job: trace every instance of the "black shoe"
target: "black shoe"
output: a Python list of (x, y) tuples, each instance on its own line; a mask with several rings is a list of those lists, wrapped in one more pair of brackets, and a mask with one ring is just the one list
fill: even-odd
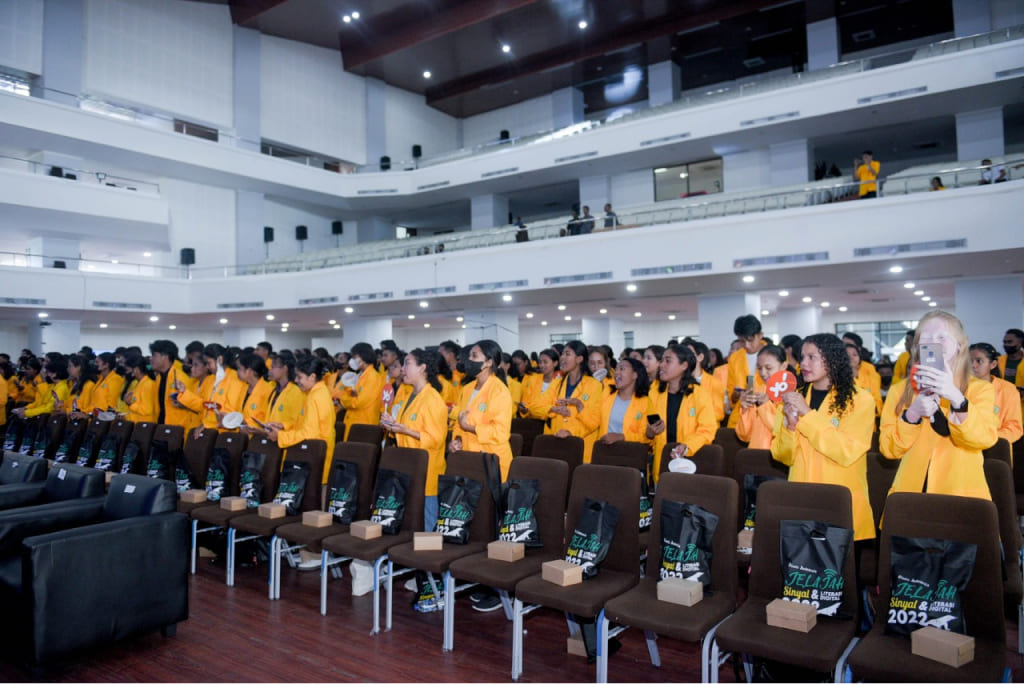
[(483, 588), (482, 589), (478, 589), (470, 593), (468, 597), (471, 602), (477, 603), (486, 598), (493, 595), (489, 589)]
[(491, 594), (478, 600), (472, 607), (475, 610), (481, 612), (490, 612), (498, 610), (503, 607), (500, 597), (493, 594)]
[[(610, 658), (620, 650), (622, 645), (620, 640), (616, 637), (614, 637), (608, 640), (608, 657)], [(587, 659), (587, 664), (594, 664), (596, 661), (596, 654), (592, 655), (588, 654)]]

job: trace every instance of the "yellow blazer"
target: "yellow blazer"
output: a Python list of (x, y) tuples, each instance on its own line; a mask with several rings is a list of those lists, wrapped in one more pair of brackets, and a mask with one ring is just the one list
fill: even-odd
[(438, 477), (444, 472), (446, 465), (445, 453), (448, 416), (448, 409), (440, 394), (428, 384), (409, 402), (412, 390), (411, 385), (402, 385), (411, 389), (403, 398), (396, 422), (419, 433), (419, 440), (404, 434), (395, 434), (396, 444), (400, 447), (425, 449), (429, 456), (425, 489), (425, 496), (436, 496), (438, 492)]
[(175, 360), (168, 372), (163, 397), (159, 396), (160, 377), (158, 373), (155, 381), (158, 395), (158, 410), (161, 403), (164, 407), (164, 424), (186, 427), (194, 420), (188, 409), (175, 406), (170, 394), (177, 392), (173, 384), (179, 380), (188, 385), (188, 374), (184, 372), (181, 361)]
[(137, 382), (131, 391), (131, 400), (127, 404), (127, 415), (129, 420), (135, 423), (144, 422), (156, 422), (159, 414), (158, 397), (158, 383), (147, 375)]
[[(689, 457), (695, 455), (701, 448), (714, 440), (718, 425), (715, 420), (712, 400), (707, 390), (699, 385), (695, 385), (692, 392), (682, 400), (676, 419), (676, 435), (678, 443), (687, 445)], [(667, 429), (654, 437), (652, 446), (653, 450), (653, 476), (656, 482), (660, 476), (662, 452), (667, 442)], [(651, 413), (660, 416), (667, 425), (668, 411), (667, 402), (668, 390), (653, 395), (651, 401)]]
[[(794, 431), (784, 425), (782, 406), (777, 407), (771, 449), (772, 457), (789, 466), (789, 481), (834, 484), (847, 487), (851, 491), (855, 541), (875, 538), (875, 529), (868, 491), (866, 454), (871, 445), (871, 437), (874, 427), (874, 403), (870, 394), (862, 389), (856, 390), (852, 402), (852, 407), (848, 405), (843, 415), (837, 416), (832, 411), (836, 393), (833, 387), (817, 410), (813, 410), (798, 420)], [(809, 385), (804, 396), (809, 399), (811, 389)]]
[(881, 378), (874, 366), (869, 363), (861, 361), (858, 370), (858, 374), (855, 380), (856, 384), (870, 393), (876, 404), (876, 415), (880, 417), (883, 406), (883, 401), (881, 395)]
[(758, 407), (739, 407), (735, 410), (741, 414), (735, 429), (736, 435), (740, 440), (748, 443), (748, 448), (757, 449), (769, 449), (771, 445), (777, 409), (777, 405), (767, 400)]
[[(271, 402), (268, 394), (267, 420), (263, 422), (271, 422), (278, 423), (284, 426), (283, 430), (291, 430), (297, 423), (305, 402), (305, 395), (295, 383), (289, 382), (285, 386)], [(271, 396), (274, 391), (271, 387)]]
[(908, 366), (910, 355), (909, 351), (903, 351), (898, 357), (894, 365), (892, 382), (895, 383), (907, 377), (909, 371)]
[[(917, 425), (910, 424), (895, 413), (906, 380), (894, 385), (887, 397), (881, 420), (880, 449), (885, 458), (902, 459), (890, 492), (921, 492), (927, 483), (926, 492), (991, 499), (983, 469), (983, 450), (992, 446), (997, 440), (998, 421), (995, 411), (995, 391), (992, 384), (971, 377), (965, 393), (968, 403), (967, 418), (959, 426), (949, 422), (950, 437), (944, 437), (933, 431), (930, 420), (924, 419)], [(944, 399), (940, 402), (940, 409), (948, 418), (949, 402)]]
[(711, 398), (716, 421), (721, 424), (725, 417), (725, 388), (723, 383), (713, 374), (706, 372), (702, 372), (699, 384), (707, 390)]
[(523, 381), (523, 389), (521, 401), (527, 408), (527, 413), (521, 417), (545, 420), (549, 417), (548, 410), (554, 403), (560, 376), (554, 375), (545, 392), (543, 385), (543, 374), (539, 373), (526, 375)]
[(378, 425), (380, 420), (383, 383), (381, 374), (373, 367), (369, 366), (362, 370), (354, 387), (350, 388), (343, 387), (335, 396), (346, 410), (344, 424), (347, 432), (351, 425), (356, 424)]
[(25, 416), (29, 417), (53, 413), (58, 407), (62, 409), (66, 404), (70, 395), (70, 383), (67, 379), (58, 381), (54, 384), (41, 383), (37, 386), (36, 399), (25, 409)]
[(117, 407), (124, 385), (125, 379), (115, 371), (111, 370), (106, 377), (97, 381), (96, 386), (93, 391), (92, 402), (94, 407), (98, 408), (102, 411)]
[[(733, 393), (736, 389), (745, 390), (748, 376), (753, 376), (755, 392), (764, 392), (765, 382), (756, 371), (756, 368), (749, 368), (747, 353), (743, 347), (729, 355), (726, 388), (727, 393), (731, 400)], [(735, 427), (739, 419), (739, 412), (735, 406), (728, 423), (728, 427)]]
[[(506, 481), (512, 458), (511, 447), (509, 443), (511, 421), (515, 410), (508, 388), (498, 377), (490, 375), (474, 398), (475, 380), (463, 386), (458, 404), (454, 410), (455, 424), (452, 430), (452, 439), (461, 438), (463, 450), (493, 453), (499, 457), (502, 481)], [(475, 433), (463, 430), (458, 421), (458, 415), (464, 411), (468, 411), (467, 422), (475, 428)]]
[[(581, 437), (584, 441), (584, 463), (591, 463), (593, 445), (596, 440), (601, 422), (601, 408), (604, 395), (604, 387), (602, 383), (590, 376), (583, 374), (570, 397), (565, 397), (567, 377), (562, 375), (557, 384), (553, 383), (555, 392), (551, 397), (549, 408), (560, 398), (572, 398), (581, 399), (585, 408), (581, 411), (570, 405), (570, 416), (566, 417), (552, 413), (546, 415), (547, 422), (544, 434), (555, 434), (560, 430), (567, 430), (572, 436)], [(547, 394), (553, 390), (550, 386)]]
[(276, 385), (273, 381), (265, 380), (258, 380), (252, 388), (248, 396), (245, 400), (242, 411), (246, 424), (252, 427), (257, 427), (256, 420), (265, 423), (268, 419), (267, 415), (269, 411), (269, 398)]
[[(634, 395), (631, 399), (623, 419), (622, 432), (626, 441), (649, 444), (651, 440), (646, 437), (647, 417), (650, 412), (651, 396), (641, 397)], [(609, 424), (611, 412), (617, 398), (617, 393), (613, 392), (604, 396), (601, 407), (601, 422), (597, 434), (597, 438), (602, 437), (610, 431)]]
[(1011, 445), (1022, 437), (1022, 419), (1021, 404), (1019, 400), (1019, 394), (1015, 386), (1004, 380), (992, 377), (992, 384), (995, 394), (995, 411), (998, 416), (999, 427), (997, 431), (998, 437), (1006, 439)]
[(327, 452), (324, 464), (322, 484), (326, 484), (330, 469), (335, 445), (335, 422), (336, 416), (330, 392), (326, 386), (318, 382), (305, 396), (304, 404), (299, 414), (298, 421), (293, 429), (278, 431), (278, 445), (282, 448), (293, 446), (307, 440), (316, 439), (325, 440), (327, 447)]
[(8, 383), (1, 373), (0, 376), (0, 425), (6, 425), (7, 411), (6, 409), (9, 395), (8, 392)]
[(77, 405), (78, 410), (84, 413), (90, 413), (94, 407), (94, 395), (96, 384), (93, 380), (87, 380), (83, 385), (79, 394), (70, 394), (70, 380), (69, 383), (69, 395), (64, 403), (63, 410), (67, 413), (72, 412)]

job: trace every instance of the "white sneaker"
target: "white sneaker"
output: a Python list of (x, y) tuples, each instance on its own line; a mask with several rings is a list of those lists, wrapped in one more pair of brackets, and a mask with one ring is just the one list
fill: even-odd
[(415, 592), (419, 591), (418, 581), (414, 578), (411, 578), (405, 582), (403, 586), (406, 590), (411, 592)]
[(302, 561), (296, 564), (296, 568), (301, 571), (307, 571), (316, 570), (321, 567), (321, 560), (318, 558), (305, 561)]

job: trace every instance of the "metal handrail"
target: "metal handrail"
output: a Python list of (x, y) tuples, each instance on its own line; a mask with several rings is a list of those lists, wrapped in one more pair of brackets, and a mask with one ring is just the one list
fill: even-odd
[(73, 180), (84, 180), (89, 177), (95, 177), (97, 183), (103, 186), (116, 187), (134, 191), (142, 189), (153, 194), (160, 194), (160, 187), (158, 183), (131, 178), (114, 174), (109, 174), (105, 171), (83, 169), (59, 164), (45, 163), (9, 155), (0, 154), (0, 160), (10, 160), (26, 165), (32, 174), (47, 174), (54, 175), (52, 169), (60, 169), (62, 177), (69, 178), (67, 174), (71, 172), (74, 176)]

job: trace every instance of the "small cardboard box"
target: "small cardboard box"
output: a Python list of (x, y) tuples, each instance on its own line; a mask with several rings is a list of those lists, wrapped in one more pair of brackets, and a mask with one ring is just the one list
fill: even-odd
[(911, 633), (912, 653), (953, 667), (957, 667), (970, 662), (974, 659), (975, 651), (975, 641), (973, 637), (929, 626), (918, 629)]
[(513, 562), (524, 558), (525, 552), (525, 545), (519, 542), (501, 541), (493, 541), (488, 544), (487, 548), (488, 558), (501, 561), (509, 562)]
[(181, 493), (180, 500), (184, 503), (202, 503), (207, 501), (207, 493), (205, 489), (190, 489)]
[(737, 542), (737, 552), (749, 555), (752, 551), (754, 533), (754, 529), (743, 529), (738, 533)]
[(114, 475), (115, 474), (111, 471), (106, 471), (105, 474), (105, 484), (109, 486)]
[(806, 633), (810, 631), (816, 624), (817, 609), (812, 605), (789, 601), (778, 598), (769, 603), (766, 609), (768, 625)]
[(566, 641), (567, 647), (567, 653), (570, 655), (582, 657), (587, 657), (586, 649), (581, 634), (577, 632), (577, 634), (569, 636)]
[(583, 570), (582, 566), (573, 564), (563, 560), (554, 560), (542, 563), (542, 579), (563, 587), (582, 583), (583, 579)]
[(350, 533), (353, 537), (365, 540), (371, 540), (381, 537), (382, 533), (382, 525), (365, 520), (351, 523), (350, 528)]
[(287, 514), (287, 508), (285, 504), (273, 503), (265, 503), (258, 506), (258, 515), (264, 518), (273, 519), (284, 518)]
[(440, 551), (443, 547), (443, 535), (439, 532), (415, 532), (413, 540), (413, 551)]
[(246, 509), (247, 505), (247, 501), (245, 497), (222, 497), (220, 500), (221, 509), (229, 511), (242, 511)]
[(322, 528), (329, 527), (333, 522), (333, 514), (323, 511), (305, 511), (302, 517), (302, 524), (308, 526), (316, 528)]
[(657, 600), (684, 606), (692, 606), (701, 601), (703, 597), (703, 583), (676, 577), (671, 577), (660, 580), (657, 584)]

